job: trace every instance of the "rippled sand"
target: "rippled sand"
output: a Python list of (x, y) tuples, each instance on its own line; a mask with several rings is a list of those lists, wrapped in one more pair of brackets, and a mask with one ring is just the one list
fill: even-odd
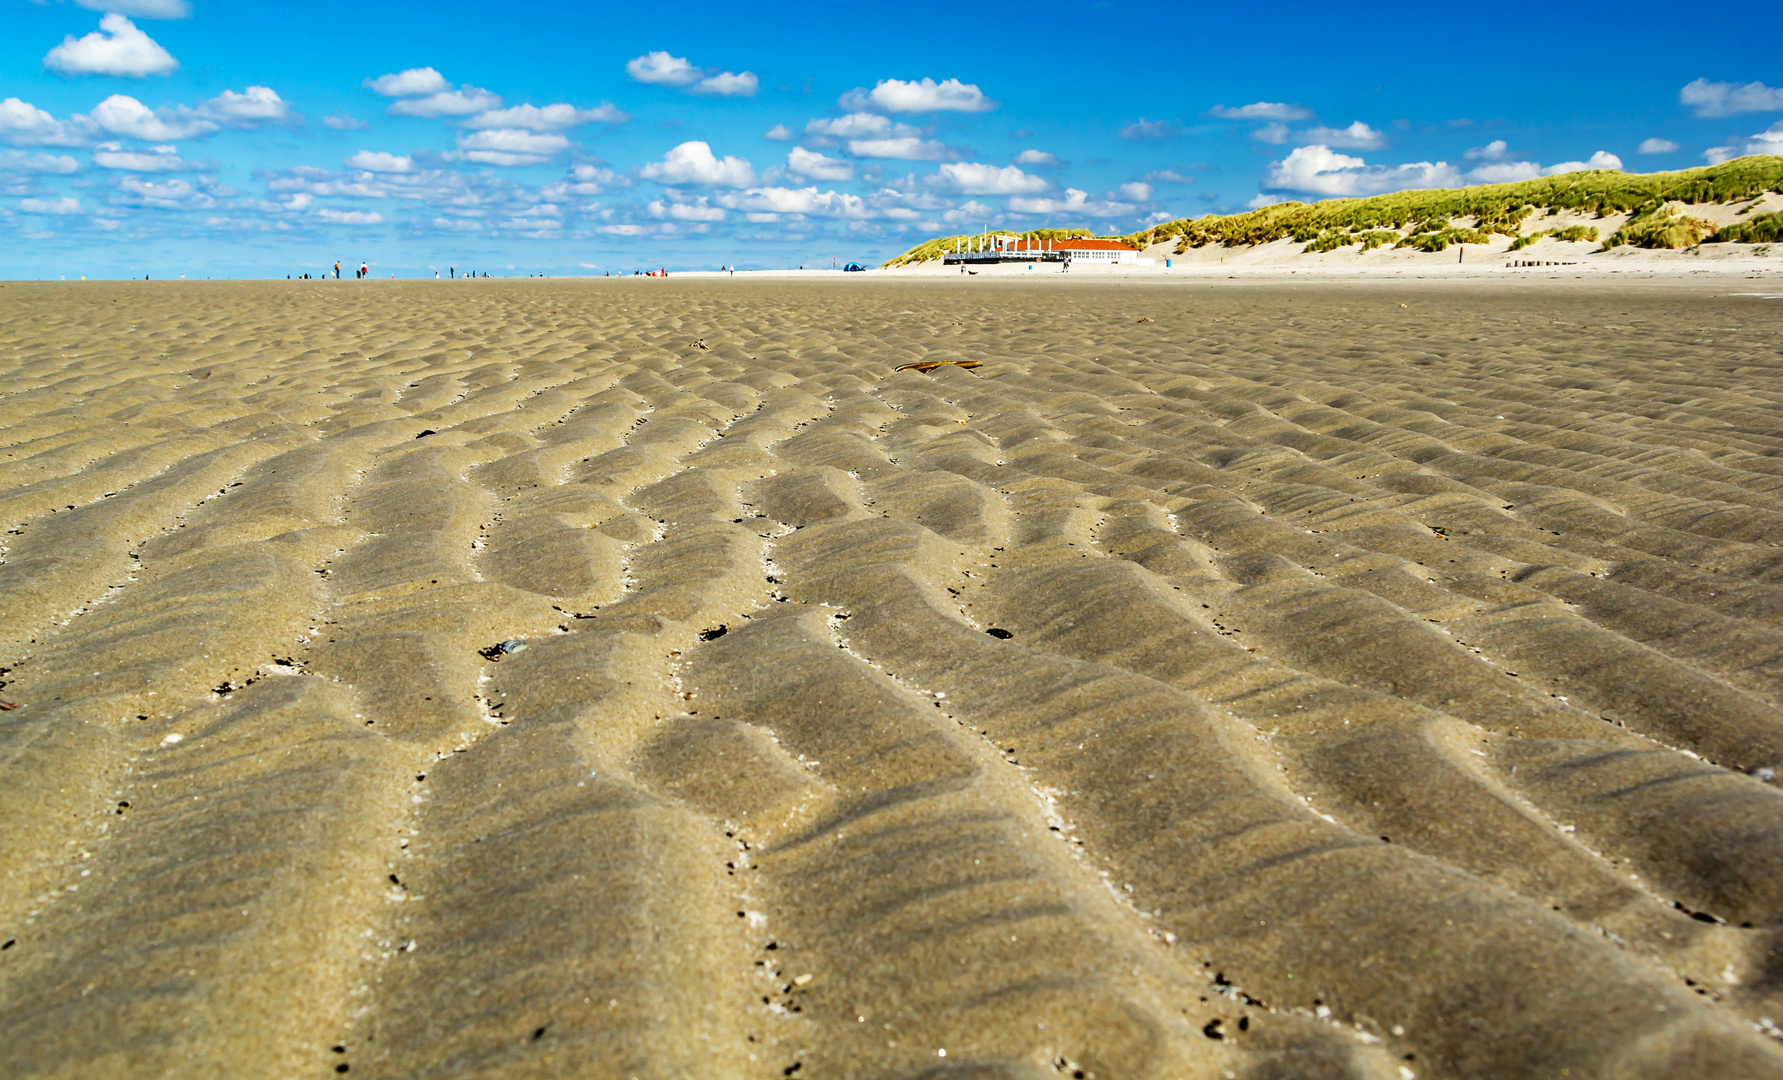
[[(0, 291), (0, 681), (0, 953), (0, 1040), (7, 1077), (917, 1077), (1783, 1077), (1783, 799), (1772, 777), (1783, 751), (1783, 301), (1679, 283), (1030, 285), (978, 281), (8, 285)], [(901, 363), (969, 359), (983, 366), (893, 373)]]

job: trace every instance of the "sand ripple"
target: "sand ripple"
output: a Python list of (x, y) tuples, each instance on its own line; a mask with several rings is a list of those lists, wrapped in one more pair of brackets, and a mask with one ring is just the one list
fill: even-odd
[(0, 698), (17, 705), (0, 720), (0, 1041), (12, 1076), (418, 1076), (1783, 1077), (1783, 791), (1783, 306), (1684, 285), (1019, 287), (984, 283), (7, 286), (0, 294)]

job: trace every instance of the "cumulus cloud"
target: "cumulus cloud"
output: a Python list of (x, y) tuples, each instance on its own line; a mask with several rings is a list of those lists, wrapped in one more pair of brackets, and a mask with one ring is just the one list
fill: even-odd
[(1043, 178), (1029, 174), (1014, 165), (1002, 167), (979, 163), (946, 163), (937, 169), (936, 180), (941, 185), (965, 195), (1023, 195), (1043, 191), (1050, 185)]
[(763, 137), (775, 141), (790, 141), (794, 136), (792, 130), (784, 124), (777, 124), (766, 132)]
[(1361, 121), (1356, 121), (1344, 128), (1337, 129), (1321, 126), (1299, 132), (1296, 137), (1308, 143), (1316, 143), (1339, 148), (1370, 150), (1386, 146), (1387, 139), (1383, 133), (1373, 129)]
[(1597, 151), (1586, 161), (1568, 161), (1545, 167), (1537, 163), (1522, 161), (1499, 162), (1480, 166), (1469, 172), (1466, 178), (1469, 183), (1480, 184), (1511, 182), (1589, 170), (1621, 170), (1624, 164), (1616, 155), (1603, 151)]
[(443, 92), (450, 89), (450, 83), (435, 69), (431, 67), (409, 69), (365, 80), (363, 84), (377, 94), (388, 97), (403, 97), (427, 95)]
[(1173, 169), (1156, 170), (1146, 175), (1143, 179), (1151, 183), (1166, 183), (1187, 184), (1195, 182), (1192, 177), (1185, 176)]
[(956, 159), (962, 156), (959, 152), (936, 140), (926, 140), (916, 136), (901, 136), (886, 138), (854, 139), (847, 143), (849, 152), (857, 157), (894, 160), (932, 161)]
[(85, 118), (94, 126), (111, 135), (148, 141), (178, 140), (209, 134), (218, 130), (220, 124), (195, 110), (177, 107), (152, 110), (138, 100), (127, 95), (114, 94), (101, 101)]
[(687, 59), (674, 57), (666, 51), (652, 51), (626, 62), (626, 70), (632, 79), (645, 83), (659, 85), (684, 86), (698, 81), (702, 76), (701, 70), (690, 63)]
[(1673, 153), (1680, 149), (1679, 144), (1663, 138), (1651, 137), (1642, 141), (1637, 148), (1637, 153), (1644, 155), (1659, 155)]
[(1783, 88), (1772, 88), (1758, 81), (1741, 85), (1723, 82), (1711, 82), (1704, 78), (1699, 78), (1680, 89), (1679, 103), (1692, 107), (1697, 117), (1723, 117), (1746, 113), (1783, 111)]
[(1152, 198), (1155, 189), (1149, 184), (1142, 182), (1129, 182), (1119, 186), (1118, 190), (1123, 198), (1140, 203), (1147, 202)]
[(1766, 130), (1753, 135), (1743, 142), (1714, 147), (1704, 152), (1703, 158), (1711, 164), (1718, 164), (1736, 157), (1753, 154), (1783, 155), (1783, 121)]
[(50, 69), (64, 75), (96, 74), (135, 77), (168, 73), (178, 68), (178, 63), (168, 52), (132, 23), (125, 15), (113, 12), (103, 16), (99, 30), (77, 39), (71, 34), (44, 57), (43, 64)]
[(999, 103), (985, 95), (977, 85), (964, 83), (955, 77), (938, 82), (928, 77), (917, 81), (890, 79), (879, 81), (871, 91), (861, 88), (850, 90), (837, 100), (844, 109), (893, 113), (922, 113), (948, 111), (975, 113), (995, 110)]
[(373, 173), (406, 173), (411, 171), (413, 166), (412, 156), (406, 155), (399, 155), (383, 152), (362, 150), (343, 160), (343, 164), (350, 168)]
[(1181, 133), (1182, 125), (1176, 120), (1150, 120), (1141, 118), (1122, 127), (1119, 132), (1121, 138), (1131, 140), (1147, 140), (1171, 138)]
[(1115, 201), (1093, 199), (1084, 191), (1072, 188), (1067, 190), (1063, 199), (1051, 198), (1012, 197), (1008, 201), (1009, 210), (1015, 214), (1058, 215), (1066, 214), (1100, 218), (1119, 217), (1133, 214), (1138, 208), (1132, 204)]
[(1248, 105), (1233, 107), (1217, 105), (1207, 111), (1207, 115), (1221, 119), (1244, 120), (1295, 121), (1309, 119), (1315, 115), (1312, 111), (1296, 105), (1260, 101)]
[(1508, 143), (1504, 140), (1493, 140), (1484, 146), (1472, 148), (1466, 151), (1464, 156), (1467, 160), (1496, 161), (1503, 160), (1508, 154)]
[(1285, 144), (1290, 136), (1290, 130), (1286, 124), (1278, 122), (1273, 122), (1254, 130), (1251, 137), (1257, 141), (1274, 145)]
[(134, 172), (156, 172), (183, 171), (192, 167), (180, 158), (175, 147), (171, 145), (162, 145), (143, 150), (125, 150), (119, 142), (108, 142), (97, 145), (93, 157), (94, 163), (102, 168)]
[(15, 146), (76, 146), (85, 144), (86, 140), (77, 126), (56, 119), (52, 114), (16, 97), (9, 97), (0, 102), (0, 141)]
[(813, 140), (832, 139), (855, 139), (881, 137), (889, 135), (910, 136), (918, 134), (920, 129), (902, 124), (896, 124), (884, 115), (862, 112), (853, 112), (840, 117), (811, 119), (805, 126), (804, 134)]
[(226, 90), (200, 107), (201, 112), (225, 125), (247, 127), (287, 120), (290, 116), (288, 104), (272, 89), (264, 86), (248, 86), (242, 93)]
[(497, 109), (503, 104), (501, 97), (487, 90), (466, 84), (458, 90), (448, 90), (424, 96), (399, 99), (386, 110), (391, 114), (430, 118), (468, 116)]
[(134, 175), (126, 175), (117, 180), (116, 192), (109, 200), (118, 205), (175, 210), (211, 209), (217, 205), (217, 197), (234, 194), (225, 188), (217, 188), (211, 183), (202, 179), (195, 181), (172, 179), (157, 181)]
[(792, 214), (861, 219), (869, 216), (869, 210), (864, 200), (858, 196), (830, 191), (820, 191), (814, 186), (805, 188), (768, 187), (750, 188), (741, 192), (721, 194), (714, 197), (714, 201), (725, 208), (759, 214)]
[(314, 217), (321, 221), (334, 224), (357, 225), (374, 225), (384, 223), (386, 219), (379, 213), (372, 211), (343, 211), (331, 208), (322, 208), (315, 211)]
[(151, 19), (184, 19), (191, 17), (191, 9), (187, 0), (76, 0), (78, 6), (92, 10)]
[(1061, 160), (1052, 153), (1030, 148), (1017, 154), (1012, 160), (1016, 165), (1045, 166), (1054, 166), (1062, 164)]
[(707, 142), (695, 140), (682, 143), (667, 152), (661, 161), (647, 164), (639, 171), (642, 178), (666, 185), (696, 184), (710, 186), (741, 188), (752, 184), (756, 178), (748, 160), (732, 156), (717, 159)]
[(750, 72), (735, 73), (724, 71), (705, 77), (695, 84), (692, 92), (700, 94), (716, 96), (753, 96), (757, 91), (759, 82), (758, 77)]
[(369, 123), (354, 117), (342, 114), (324, 116), (322, 123), (331, 129), (336, 130), (354, 131), (363, 130), (369, 128)]
[(363, 84), (378, 95), (398, 99), (387, 109), (391, 114), (431, 118), (469, 116), (498, 109), (502, 106), (502, 98), (487, 90), (466, 84), (454, 90), (442, 74), (432, 67), (410, 69), (365, 80)]
[(539, 107), (527, 104), (480, 113), (464, 121), (464, 126), (475, 129), (498, 128), (522, 129), (539, 132), (560, 132), (578, 126), (594, 123), (619, 124), (630, 119), (629, 115), (606, 103), (591, 109), (580, 109), (568, 104), (558, 103)]
[(649, 203), (646, 208), (652, 217), (668, 219), (705, 222), (722, 221), (725, 215), (724, 209), (708, 205), (708, 201), (704, 196), (698, 199), (684, 202), (667, 202), (656, 200)]
[(0, 151), (0, 175), (8, 173), (34, 173), (71, 174), (80, 171), (80, 163), (72, 156), (44, 154), (29, 155), (17, 150)]
[(565, 179), (545, 188), (541, 195), (550, 198), (558, 198), (568, 195), (598, 195), (610, 188), (624, 186), (627, 182), (611, 169), (591, 164), (578, 164), (573, 166)]
[(458, 156), (471, 161), (500, 166), (518, 166), (539, 164), (569, 147), (570, 141), (562, 134), (537, 132), (508, 128), (489, 128), (457, 136)]
[(64, 196), (56, 199), (27, 198), (20, 201), (19, 207), (23, 212), (51, 215), (67, 215), (81, 212), (81, 207), (77, 198)]
[(852, 181), (854, 173), (854, 165), (846, 161), (827, 157), (823, 154), (800, 147), (795, 147), (788, 153), (787, 166), (788, 171), (805, 179), (825, 181)]
[(1315, 144), (1296, 148), (1282, 160), (1271, 164), (1265, 173), (1262, 186), (1268, 190), (1288, 191), (1331, 197), (1353, 197), (1414, 188), (1460, 187), (1462, 183), (1460, 172), (1445, 162), (1419, 162), (1396, 166), (1368, 165), (1363, 159), (1339, 153), (1326, 146)]

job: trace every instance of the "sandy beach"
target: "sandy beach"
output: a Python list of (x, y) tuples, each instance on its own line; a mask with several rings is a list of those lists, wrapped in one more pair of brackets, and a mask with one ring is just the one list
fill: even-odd
[(837, 1077), (1086, 1078), (1783, 1078), (1783, 275), (1751, 259), (1724, 273), (1287, 278), (891, 274), (574, 281), (6, 283), (0, 292), (0, 1071), (11, 1077)]

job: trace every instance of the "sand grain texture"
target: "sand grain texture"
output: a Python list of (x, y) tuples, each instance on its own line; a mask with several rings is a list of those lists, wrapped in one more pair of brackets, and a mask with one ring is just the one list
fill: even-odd
[(0, 295), (0, 698), (0, 929), (0, 1038), (9, 1077), (745, 1077), (1783, 1077), (1783, 301), (1687, 283), (1001, 283), (993, 281), (9, 284)]

